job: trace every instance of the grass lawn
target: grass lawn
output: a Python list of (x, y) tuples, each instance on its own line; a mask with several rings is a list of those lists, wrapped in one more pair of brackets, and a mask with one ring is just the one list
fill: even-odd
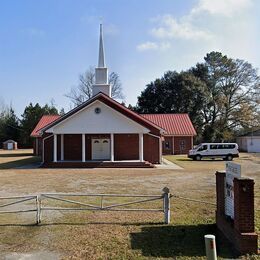
[[(180, 259), (205, 259), (204, 234), (216, 234), (215, 221), (215, 206), (203, 204), (172, 198), (171, 203), (171, 215), (172, 223), (168, 225), (163, 225), (163, 213), (131, 212), (60, 212), (43, 212), (41, 226), (35, 226), (35, 213), (0, 215), (0, 259), (16, 256), (21, 257), (31, 256), (37, 259), (86, 259), (163, 259), (167, 258)], [(140, 194), (160, 194), (163, 187), (168, 186), (172, 193), (178, 195), (215, 203), (215, 171), (224, 169), (225, 163), (221, 161), (207, 161), (195, 162), (189, 161), (183, 156), (166, 157), (181, 166), (185, 170), (153, 169), (16, 169), (12, 167), (0, 170), (0, 178), (1, 184), (0, 197), (27, 194), (35, 194), (51, 192), (82, 193), (117, 193)], [(259, 187), (260, 165), (259, 160), (252, 155), (243, 155), (239, 160), (244, 170), (244, 175), (255, 179), (255, 188), (259, 196)], [(222, 258), (231, 259), (234, 255), (227, 241), (217, 234), (218, 255)], [(2, 156), (0, 152), (0, 165), (14, 161), (23, 163), (27, 156), (24, 151), (21, 156)], [(106, 200), (105, 205), (125, 201), (125, 199)], [(162, 206), (160, 202), (156, 201), (149, 206), (157, 208)], [(53, 202), (55, 206), (66, 206), (63, 202)], [(99, 203), (96, 199), (84, 202)], [(259, 231), (259, 213), (257, 217)], [(45, 205), (52, 205), (47, 200)], [(259, 209), (259, 199), (256, 205)], [(28, 159), (34, 158), (28, 155)]]
[(33, 151), (30, 149), (18, 149), (20, 150), (8, 151), (4, 150), (0, 150), (0, 170), (3, 169), (7, 169), (19, 167), (21, 166), (30, 164), (35, 163), (40, 161), (40, 158), (35, 156), (33, 156)]

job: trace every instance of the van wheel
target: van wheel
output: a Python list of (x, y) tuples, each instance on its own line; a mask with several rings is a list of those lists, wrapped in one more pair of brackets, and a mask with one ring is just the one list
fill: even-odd
[(232, 161), (233, 160), (233, 156), (231, 155), (227, 155), (226, 160), (228, 161)]
[(200, 155), (196, 155), (195, 159), (196, 161), (200, 161), (201, 160), (201, 156)]

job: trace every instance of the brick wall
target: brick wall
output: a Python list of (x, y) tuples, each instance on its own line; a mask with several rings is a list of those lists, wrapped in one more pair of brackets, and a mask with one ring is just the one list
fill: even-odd
[(138, 160), (139, 158), (139, 135), (137, 134), (115, 134), (114, 137), (114, 159), (117, 160)]
[(186, 136), (174, 136), (174, 154), (187, 154), (190, 149), (192, 149), (192, 138), (194, 137)]
[(53, 160), (53, 136), (50, 137), (44, 140), (44, 162), (52, 162)]
[(255, 232), (254, 225), (254, 181), (251, 179), (234, 179), (234, 220), (228, 218), (225, 214), (225, 173), (221, 172), (217, 172), (216, 175), (217, 208), (216, 215), (216, 220), (218, 229), (227, 237), (234, 246), (237, 251), (242, 254), (251, 253), (258, 253), (258, 237)]
[(154, 164), (158, 164), (160, 160), (159, 147), (159, 145), (160, 139), (147, 134), (145, 134), (144, 137), (144, 160)]
[[(82, 160), (82, 135), (80, 134), (65, 134), (64, 137), (64, 160)], [(59, 144), (58, 147), (60, 146)]]
[[(164, 155), (169, 155), (173, 154), (173, 138), (172, 136), (168, 137), (166, 136), (165, 135), (164, 140), (162, 143), (162, 151)], [(167, 145), (168, 142), (168, 147)]]

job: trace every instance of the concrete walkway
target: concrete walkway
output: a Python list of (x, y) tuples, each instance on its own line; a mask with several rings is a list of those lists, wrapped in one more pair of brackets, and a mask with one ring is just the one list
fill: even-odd
[(179, 170), (183, 170), (183, 168), (172, 162), (164, 158), (162, 158), (162, 164), (156, 164), (155, 167), (159, 169), (168, 169)]

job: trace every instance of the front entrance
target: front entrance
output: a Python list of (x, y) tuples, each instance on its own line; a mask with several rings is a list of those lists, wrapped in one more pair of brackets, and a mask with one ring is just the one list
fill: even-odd
[(102, 139), (92, 139), (92, 160), (110, 160), (110, 139), (104, 138)]

